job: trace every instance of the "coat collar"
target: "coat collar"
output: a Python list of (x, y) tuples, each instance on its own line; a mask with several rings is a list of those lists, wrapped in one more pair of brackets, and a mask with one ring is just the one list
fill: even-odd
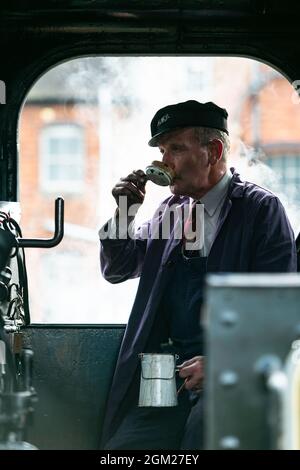
[(236, 172), (235, 168), (231, 167), (230, 170), (233, 176), (230, 185), (229, 184), (228, 197), (229, 199), (240, 198), (242, 198), (244, 194), (245, 188), (246, 183), (240, 179), (240, 176), (238, 172)]

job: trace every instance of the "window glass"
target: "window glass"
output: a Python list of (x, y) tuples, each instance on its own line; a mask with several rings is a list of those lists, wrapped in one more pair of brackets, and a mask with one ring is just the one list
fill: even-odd
[(269, 167), (273, 169), (278, 176), (278, 184), (280, 191), (288, 197), (292, 201), (296, 203), (300, 203), (300, 152), (299, 155), (279, 155), (270, 157), (266, 157), (264, 161)]
[[(299, 226), (298, 203), (300, 168), (299, 99), (291, 84), (278, 72), (266, 65), (250, 59), (225, 57), (90, 57), (70, 60), (51, 69), (34, 84), (28, 95), (20, 116), (19, 135), (19, 159), (21, 222), (24, 237), (50, 238), (53, 232), (54, 199), (61, 195), (65, 200), (65, 236), (60, 245), (50, 250), (26, 249), (32, 321), (44, 323), (126, 323), (131, 309), (138, 283), (137, 279), (114, 285), (109, 284), (100, 274), (98, 229), (114, 214), (115, 203), (111, 193), (112, 188), (120, 178), (139, 168), (143, 169), (154, 160), (162, 158), (158, 150), (147, 145), (150, 135), (150, 121), (157, 110), (165, 105), (191, 99), (203, 102), (212, 101), (228, 110), (231, 147), (229, 166), (234, 166), (245, 178), (273, 190), (283, 201), (296, 233)], [(158, 204), (170, 194), (169, 189), (156, 186), (149, 182), (145, 201), (137, 217), (137, 224), (151, 217)]]

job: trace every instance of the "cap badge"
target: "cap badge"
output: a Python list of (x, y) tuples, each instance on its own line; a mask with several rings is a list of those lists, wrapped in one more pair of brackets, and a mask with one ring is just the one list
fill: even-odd
[(170, 118), (170, 115), (169, 114), (165, 114), (165, 115), (161, 117), (157, 123), (157, 127), (161, 126), (164, 123)]

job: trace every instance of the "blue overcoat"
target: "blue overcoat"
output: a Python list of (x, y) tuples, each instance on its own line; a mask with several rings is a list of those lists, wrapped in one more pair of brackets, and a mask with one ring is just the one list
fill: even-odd
[[(178, 215), (184, 205), (189, 203), (189, 197), (171, 196), (163, 204), (148, 223), (141, 227), (135, 239), (110, 239), (100, 240), (101, 247), (100, 254), (102, 274), (109, 282), (118, 283), (134, 277), (140, 277), (139, 285), (120, 350), (107, 405), (103, 434), (103, 442), (110, 438), (119, 424), (129, 388), (139, 363), (138, 354), (143, 351), (150, 334), (156, 334), (153, 327), (161, 297), (168, 279), (169, 268), (176, 247), (180, 241), (172, 236), (179, 219), (173, 221), (171, 236), (168, 240), (152, 239), (151, 234), (156, 233), (161, 224), (167, 207), (178, 205)], [(232, 168), (233, 176), (222, 208), (214, 241), (207, 259), (207, 272), (233, 272), (237, 273), (250, 272), (297, 272), (297, 259), (294, 235), (282, 204), (274, 194), (250, 182), (242, 181), (237, 173)]]

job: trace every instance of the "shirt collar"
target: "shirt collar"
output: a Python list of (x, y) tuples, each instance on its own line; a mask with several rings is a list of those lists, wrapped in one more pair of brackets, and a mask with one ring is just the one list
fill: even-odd
[(201, 199), (201, 203), (204, 204), (204, 208), (211, 218), (213, 216), (219, 205), (224, 198), (228, 190), (229, 185), (232, 178), (232, 174), (228, 169), (227, 171), (218, 183), (204, 195)]

